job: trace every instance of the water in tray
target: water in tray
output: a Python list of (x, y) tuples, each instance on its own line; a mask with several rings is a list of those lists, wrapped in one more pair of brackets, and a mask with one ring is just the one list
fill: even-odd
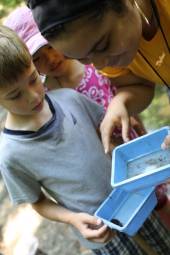
[(166, 150), (160, 150), (150, 154), (144, 155), (141, 157), (140, 157), (128, 162), (127, 167), (127, 178), (132, 178), (130, 177), (136, 176), (143, 173), (148, 173), (157, 169), (168, 164), (170, 164), (170, 149)]

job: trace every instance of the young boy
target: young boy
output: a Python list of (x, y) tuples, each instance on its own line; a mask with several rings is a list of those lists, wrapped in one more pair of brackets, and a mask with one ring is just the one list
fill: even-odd
[[(110, 178), (111, 158), (104, 153), (102, 144), (96, 131), (103, 115), (103, 108), (80, 94), (68, 89), (59, 90), (51, 92), (45, 95), (44, 89), (27, 48), (13, 31), (1, 25), (0, 30), (0, 103), (8, 112), (5, 127), (2, 133), (0, 147), (0, 169), (9, 193), (10, 197), (14, 204), (27, 203), (32, 204), (33, 208), (43, 216), (49, 219), (67, 223), (73, 226), (82, 244), (92, 249), (95, 254), (130, 255), (135, 254), (137, 255), (146, 254), (135, 242), (134, 240), (121, 233), (113, 234), (113, 232), (93, 216), (94, 212), (111, 191)], [(147, 240), (159, 254), (164, 255), (170, 254), (170, 241), (169, 232), (161, 225), (156, 216), (153, 215), (145, 224), (140, 231), (141, 236)], [(44, 195), (43, 189), (50, 195), (52, 199), (48, 198)]]

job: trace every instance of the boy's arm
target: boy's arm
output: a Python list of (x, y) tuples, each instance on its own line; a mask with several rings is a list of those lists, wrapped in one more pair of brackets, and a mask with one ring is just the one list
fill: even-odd
[(75, 227), (80, 232), (83, 237), (91, 241), (96, 242), (104, 243), (111, 239), (113, 236), (113, 232), (104, 225), (102, 224), (101, 220), (97, 219), (97, 218), (86, 213), (77, 213), (67, 209), (49, 199), (42, 194), (37, 202), (32, 204), (32, 207), (42, 216), (50, 220), (55, 221), (66, 223), (71, 225)]
[(116, 78), (113, 80), (117, 87), (117, 94), (112, 100), (109, 106), (105, 116), (101, 124), (101, 136), (105, 151), (108, 152), (110, 148), (109, 149), (110, 141), (110, 137), (115, 126), (122, 127), (122, 136), (124, 141), (129, 141), (129, 116), (133, 116), (139, 113), (145, 109), (149, 105), (153, 98), (154, 94), (154, 84), (138, 77), (132, 74), (129, 74), (122, 77)]

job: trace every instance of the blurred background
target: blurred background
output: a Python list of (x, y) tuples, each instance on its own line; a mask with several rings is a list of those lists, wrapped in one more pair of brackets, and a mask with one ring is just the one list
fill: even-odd
[[(0, 255), (72, 255), (92, 255), (92, 253), (79, 245), (74, 236), (74, 235), (69, 227), (61, 224), (45, 220), (32, 210), (31, 206), (24, 205), (16, 207), (12, 206), (9, 200), (8, 195), (1, 178), (0, 179)], [(166, 88), (162, 86), (157, 86), (154, 99), (149, 107), (141, 115), (141, 117), (147, 130), (150, 131), (163, 126), (169, 125), (170, 121), (170, 106)], [(20, 0), (1, 0), (0, 7), (0, 24), (2, 24), (5, 18), (12, 10), (20, 5), (24, 4), (24, 1)], [(5, 111), (0, 107), (0, 128), (3, 128), (3, 120), (5, 116)]]

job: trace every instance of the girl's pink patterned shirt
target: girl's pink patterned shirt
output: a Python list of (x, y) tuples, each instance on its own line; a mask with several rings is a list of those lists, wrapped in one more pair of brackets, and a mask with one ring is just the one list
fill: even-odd
[[(105, 111), (106, 111), (108, 106), (112, 99), (116, 94), (116, 87), (112, 85), (109, 79), (98, 72), (92, 64), (90, 65), (86, 65), (84, 75), (79, 85), (76, 89), (79, 92), (85, 95), (90, 98), (104, 107)], [(130, 134), (131, 139), (138, 137), (138, 136), (134, 129), (131, 129)], [(121, 136), (121, 130), (116, 128), (114, 131), (114, 135), (119, 136)]]

